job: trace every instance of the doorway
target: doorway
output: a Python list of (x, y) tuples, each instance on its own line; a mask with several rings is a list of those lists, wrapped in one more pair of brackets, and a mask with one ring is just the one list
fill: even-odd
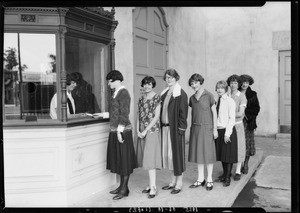
[(282, 133), (291, 133), (291, 51), (279, 51), (279, 132)]
[[(159, 95), (166, 86), (163, 77), (164, 73), (167, 68), (167, 29), (168, 25), (166, 22), (165, 15), (163, 9), (158, 7), (138, 7), (133, 10), (133, 51), (134, 73), (134, 108), (137, 113), (137, 106), (139, 98), (143, 92), (140, 84), (143, 78), (148, 75), (153, 77), (156, 81), (156, 86), (153, 90)], [(136, 121), (136, 115), (135, 118)]]

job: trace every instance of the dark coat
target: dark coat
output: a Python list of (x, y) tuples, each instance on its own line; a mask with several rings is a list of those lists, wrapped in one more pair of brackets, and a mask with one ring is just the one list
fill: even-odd
[(260, 107), (257, 95), (258, 94), (254, 91), (249, 87), (248, 87), (245, 94), (247, 99), (247, 105), (245, 111), (245, 118), (247, 122), (247, 129), (251, 131), (257, 128), (256, 118), (260, 110)]
[[(185, 162), (185, 131), (187, 127), (188, 104), (188, 98), (186, 93), (181, 88), (181, 94), (175, 98), (171, 96), (168, 107), (168, 116), (170, 127), (171, 144), (172, 148), (173, 161), (174, 171), (174, 175), (177, 176), (181, 175), (186, 169)], [(161, 97), (162, 102), (161, 106), (163, 106), (167, 93), (166, 91)]]

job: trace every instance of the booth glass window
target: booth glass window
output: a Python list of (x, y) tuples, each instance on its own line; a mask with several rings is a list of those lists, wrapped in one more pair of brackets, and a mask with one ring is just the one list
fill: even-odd
[[(60, 76), (57, 72), (59, 64), (56, 63), (56, 34), (16, 33), (4, 33), (4, 54), (3, 58), (4, 62), (4, 99), (5, 107), (4, 111), (6, 120), (12, 120), (25, 119), (26, 116), (33, 115), (40, 119), (51, 119), (50, 114), (50, 103), (55, 93), (61, 94)], [(76, 77), (77, 81), (77, 85), (71, 93), (75, 103), (75, 114), (86, 113), (95, 113), (108, 111), (108, 89), (105, 77), (110, 68), (109, 45), (94, 41), (77, 37), (66, 35), (64, 40), (65, 44), (65, 57), (61, 57), (64, 61), (66, 74), (70, 74)], [(57, 95), (58, 114), (57, 114), (59, 120), (61, 117), (61, 95)]]
[(72, 92), (72, 96), (75, 103), (76, 113), (94, 113), (107, 111), (107, 85), (105, 79), (105, 77), (109, 68), (109, 49), (107, 45), (97, 42), (81, 38), (66, 35), (65, 40), (66, 61), (65, 65), (67, 74), (74, 74), (77, 78), (77, 85)]
[(4, 53), (3, 57), (4, 63), (4, 91), (5, 119), (24, 119), (24, 116), (33, 115), (40, 119), (50, 119), (49, 112), (51, 98), (56, 91), (56, 49), (55, 34), (42, 34), (20, 33), (4, 33)]

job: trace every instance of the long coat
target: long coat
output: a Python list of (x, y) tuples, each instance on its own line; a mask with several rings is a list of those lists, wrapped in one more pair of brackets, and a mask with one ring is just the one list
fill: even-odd
[(256, 118), (260, 110), (260, 105), (257, 97), (257, 93), (254, 91), (249, 87), (248, 87), (245, 94), (247, 99), (247, 105), (245, 111), (245, 118), (243, 119), (246, 119), (248, 125), (247, 126), (248, 130), (252, 131), (253, 130), (257, 128)]
[[(172, 95), (169, 102), (168, 109), (168, 116), (170, 127), (170, 131), (172, 151), (173, 159), (174, 175), (177, 176), (181, 175), (186, 169), (185, 162), (185, 131), (187, 127), (188, 104), (188, 98), (186, 94), (183, 89), (180, 89), (180, 95), (175, 97)], [(161, 97), (162, 103), (162, 108), (167, 94), (167, 90)]]

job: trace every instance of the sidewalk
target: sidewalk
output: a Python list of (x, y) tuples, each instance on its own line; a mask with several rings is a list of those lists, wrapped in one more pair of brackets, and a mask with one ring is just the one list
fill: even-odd
[(257, 137), (255, 138), (257, 150), (262, 150), (264, 153), (264, 157), (262, 162), (255, 174), (241, 192), (231, 207), (261, 207), (268, 212), (291, 212), (291, 168), (291, 137), (284, 137), (269, 138), (263, 137)]
[[(193, 184), (197, 178), (197, 165), (194, 163), (190, 163), (186, 161), (186, 171), (183, 178), (183, 190), (178, 194), (170, 194), (170, 190), (162, 190), (161, 188), (169, 183), (171, 176), (170, 171), (165, 169), (159, 170), (157, 172), (157, 181), (158, 195), (152, 199), (148, 199), (146, 194), (140, 192), (148, 185), (148, 172), (140, 168), (134, 170), (134, 172), (131, 176), (129, 182), (129, 187), (130, 191), (129, 196), (119, 200), (114, 200), (111, 198), (115, 195), (109, 194), (109, 191), (118, 187), (118, 184), (103, 191), (103, 192), (96, 194), (92, 197), (77, 204), (73, 207), (93, 208), (98, 207), (231, 207), (238, 195), (250, 179), (262, 161), (264, 156), (262, 150), (257, 150), (256, 155), (250, 158), (249, 165), (249, 171), (247, 175), (242, 175), (241, 180), (236, 182), (232, 179), (230, 187), (223, 187), (221, 183), (214, 183), (214, 187), (212, 191), (206, 191), (205, 187), (199, 187), (195, 189), (190, 189), (189, 185)], [(220, 162), (216, 162), (214, 165), (213, 179), (216, 179), (222, 172), (222, 167)], [(232, 170), (232, 174), (235, 170), (235, 165)], [(186, 150), (188, 150), (188, 146), (187, 144)]]

